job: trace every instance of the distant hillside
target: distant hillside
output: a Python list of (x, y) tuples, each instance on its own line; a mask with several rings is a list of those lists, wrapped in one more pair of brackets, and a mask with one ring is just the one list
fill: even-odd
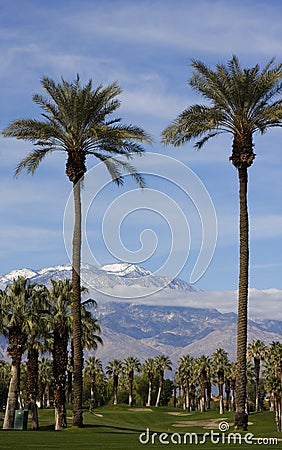
[[(236, 356), (237, 315), (233, 312), (219, 312), (215, 307), (204, 307), (205, 304), (226, 304), (227, 294), (224, 294), (225, 303), (222, 302), (223, 293), (210, 293), (197, 290), (181, 279), (170, 280), (164, 277), (157, 276), (139, 266), (121, 263), (108, 265), (99, 268), (84, 263), (82, 269), (82, 281), (89, 289), (89, 297), (97, 299), (98, 307), (94, 313), (100, 321), (104, 346), (99, 346), (96, 355), (102, 359), (104, 366), (113, 358), (122, 359), (132, 354), (143, 360), (161, 353), (167, 354), (175, 364), (182, 355), (189, 354), (196, 356), (203, 354), (210, 355), (219, 347), (223, 347), (229, 354), (230, 358), (234, 360)], [(60, 279), (71, 278), (71, 265), (62, 265), (38, 270), (24, 269), (14, 270), (8, 274), (0, 277), (0, 285), (2, 289), (14, 279), (21, 275), (29, 278), (35, 282), (49, 285), (51, 279)], [(282, 340), (282, 321), (271, 319), (260, 319), (249, 320), (249, 341), (256, 339), (261, 339), (267, 344), (274, 340)], [(252, 289), (250, 293), (251, 298), (268, 298), (266, 292), (259, 291)], [(0, 356), (5, 355), (6, 343), (3, 336), (0, 341)], [(280, 298), (281, 292), (273, 289), (270, 294)]]

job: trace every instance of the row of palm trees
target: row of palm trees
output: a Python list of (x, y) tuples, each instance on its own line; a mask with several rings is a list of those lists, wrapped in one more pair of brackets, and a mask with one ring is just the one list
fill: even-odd
[[(122, 91), (116, 82), (106, 87), (100, 86), (94, 89), (91, 80), (83, 87), (78, 76), (72, 84), (64, 80), (57, 84), (51, 78), (45, 77), (40, 81), (48, 97), (35, 94), (33, 99), (43, 111), (42, 120), (28, 119), (17, 119), (2, 131), (4, 136), (29, 141), (34, 145), (33, 150), (20, 162), (16, 171), (17, 176), (25, 169), (33, 174), (46, 155), (56, 151), (63, 151), (66, 155), (66, 174), (73, 186), (74, 211), (75, 217), (73, 234), (72, 271), (73, 298), (72, 303), (74, 358), (73, 370), (74, 392), (73, 426), (79, 427), (83, 425), (82, 408), (82, 373), (83, 365), (81, 311), (81, 284), (80, 279), (81, 257), (81, 182), (87, 170), (86, 159), (90, 155), (105, 164), (113, 181), (118, 185), (123, 184), (125, 172), (131, 174), (140, 187), (144, 186), (144, 179), (129, 162), (133, 155), (141, 155), (144, 150), (141, 144), (152, 142), (150, 136), (139, 127), (122, 124), (121, 119), (112, 116), (121, 105), (117, 97)], [(189, 83), (191, 87), (205, 99), (204, 104), (191, 105), (177, 117), (175, 121), (162, 132), (162, 143), (179, 146), (198, 138), (196, 146), (199, 150), (208, 140), (222, 133), (230, 133), (232, 137), (232, 152), (230, 159), (237, 171), (239, 183), (240, 217), (240, 259), (238, 301), (237, 365), (236, 385), (237, 397), (235, 420), (235, 428), (242, 430), (247, 430), (248, 416), (245, 410), (246, 395), (247, 345), (248, 279), (249, 265), (249, 224), (247, 198), (248, 170), (255, 158), (253, 137), (255, 133), (265, 133), (268, 129), (282, 125), (282, 103), (281, 96), (282, 64), (274, 65), (274, 60), (270, 61), (262, 71), (258, 65), (248, 69), (242, 69), (235, 55), (226, 65), (218, 64), (213, 71), (200, 61), (192, 61), (193, 72)]]
[[(203, 412), (209, 409), (213, 385), (217, 385), (219, 406), (219, 411), (221, 415), (226, 410), (236, 410), (236, 362), (231, 362), (226, 351), (219, 347), (210, 357), (203, 355), (197, 359), (189, 355), (185, 355), (180, 358), (176, 369), (173, 383), (176, 399), (176, 389), (180, 389), (183, 408), (189, 411), (197, 409)], [(134, 374), (140, 372), (147, 378), (147, 397), (146, 406), (152, 406), (152, 387), (156, 376), (158, 380), (158, 388), (156, 394), (155, 406), (159, 406), (164, 384), (164, 377), (165, 371), (172, 371), (172, 362), (166, 355), (159, 355), (155, 358), (149, 358), (142, 365), (137, 357), (128, 357), (123, 361), (115, 359), (109, 362), (104, 375), (101, 360), (93, 356), (86, 360), (84, 373), (89, 375), (91, 380), (91, 411), (95, 403), (95, 393), (97, 385), (104, 380), (105, 374), (113, 379), (113, 403), (118, 404), (118, 396), (119, 376), (125, 377), (128, 382), (128, 403), (131, 407), (133, 403), (133, 396)], [(282, 343), (273, 341), (268, 347), (260, 340), (254, 340), (248, 346), (247, 380), (249, 381), (250, 389), (254, 386), (254, 403), (256, 413), (260, 410), (265, 393), (269, 394), (270, 408), (276, 412), (277, 431), (282, 431), (282, 419), (281, 415), (282, 405)], [(245, 406), (248, 411), (248, 401)]]
[[(51, 286), (48, 290), (46, 286), (36, 284), (25, 278), (20, 277), (0, 292), (0, 333), (6, 335), (8, 342), (7, 351), (11, 358), (11, 371), (3, 429), (9, 429), (13, 428), (15, 410), (18, 408), (20, 393), (21, 363), (23, 355), (27, 352), (27, 395), (32, 415), (32, 429), (38, 429), (37, 400), (38, 392), (39, 354), (48, 351), (52, 354), (52, 362), (54, 397), (55, 415), (55, 428), (60, 429), (66, 426), (66, 376), (68, 364), (68, 347), (71, 347), (70, 365), (72, 369), (68, 371), (73, 372), (73, 337), (72, 326), (73, 318), (71, 309), (73, 293), (73, 288), (71, 280), (51, 280)], [(88, 349), (96, 349), (98, 342), (102, 343), (100, 336), (100, 326), (88, 307), (95, 307), (96, 303), (91, 298), (81, 303), (82, 339), (82, 346)], [(72, 374), (69, 378), (69, 391), (72, 392)]]
[[(217, 385), (218, 402), (220, 414), (236, 408), (236, 363), (229, 360), (227, 352), (219, 347), (210, 357), (203, 355), (197, 359), (187, 355), (182, 356), (178, 362), (173, 381), (169, 388), (174, 390), (174, 406), (180, 406), (180, 402), (185, 410), (190, 411), (197, 409), (203, 412), (210, 408), (210, 403), (212, 396), (212, 387)], [(127, 391), (128, 404), (131, 408), (135, 400), (134, 395), (138, 390), (138, 380), (143, 377), (147, 384), (146, 406), (160, 406), (165, 382), (165, 371), (172, 371), (172, 362), (166, 355), (159, 355), (154, 358), (148, 358), (142, 365), (137, 357), (131, 356), (123, 360), (114, 359), (109, 362), (104, 371), (101, 360), (94, 356), (90, 356), (84, 362), (84, 384), (90, 387), (89, 409), (90, 413), (101, 401), (101, 393), (108, 385), (107, 402), (111, 397), (114, 405), (118, 404), (120, 386)], [(249, 383), (250, 395), (258, 412), (262, 406), (266, 392), (269, 396), (270, 409), (276, 412), (277, 431), (281, 431), (282, 389), (282, 344), (278, 342), (273, 342), (267, 347), (260, 339), (249, 343), (248, 350), (247, 379)], [(50, 393), (52, 392), (56, 414), (61, 418), (57, 424), (57, 430), (66, 426), (65, 407), (67, 392), (67, 401), (72, 402), (72, 372), (71, 357), (66, 365), (67, 352), (63, 359), (65, 364), (59, 363), (63, 371), (58, 375), (58, 367), (53, 349), (57, 346), (53, 345), (49, 350), (53, 357), (53, 361), (43, 356), (38, 363), (37, 370), (31, 369), (31, 362), (29, 358), (25, 364), (26, 392), (25, 398), (30, 400), (33, 393), (35, 401), (39, 392), (40, 407), (50, 406)], [(1, 376), (8, 385), (10, 365), (0, 360), (1, 370)], [(87, 348), (96, 347), (98, 338), (94, 338), (94, 344), (85, 344)], [(33, 377), (37, 377), (37, 381), (30, 383), (29, 373), (33, 373)], [(57, 384), (60, 378), (61, 384), (60, 390)], [(34, 428), (38, 427), (38, 422), (33, 424)], [(62, 410), (59, 415), (58, 404)]]

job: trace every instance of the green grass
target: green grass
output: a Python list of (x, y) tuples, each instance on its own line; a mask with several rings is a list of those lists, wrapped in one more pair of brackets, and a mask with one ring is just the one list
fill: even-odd
[[(84, 428), (75, 430), (71, 426), (71, 412), (68, 410), (68, 428), (62, 431), (54, 431), (54, 410), (39, 410), (40, 424), (40, 430), (34, 431), (0, 430), (0, 450), (6, 450), (10, 449), (17, 450), (42, 450), (51, 449), (84, 450), (88, 449), (103, 450), (109, 449), (132, 450), (162, 448), (168, 449), (177, 448), (195, 449), (197, 448), (212, 449), (216, 447), (232, 449), (249, 448), (248, 444), (220, 444), (215, 445), (208, 441), (203, 444), (176, 444), (171, 443), (171, 434), (176, 433), (175, 440), (179, 434), (183, 443), (183, 433), (197, 433), (199, 442), (203, 437), (204, 433), (212, 432), (208, 429), (205, 429), (200, 421), (216, 420), (220, 421), (224, 419), (215, 411), (203, 413), (196, 412), (184, 414), (183, 410), (166, 407), (157, 408), (151, 407), (152, 411), (143, 411), (123, 405), (119, 406), (107, 406), (95, 409), (91, 415), (88, 411), (84, 413)], [(276, 433), (274, 414), (269, 412), (249, 414), (249, 422), (253, 423), (249, 427), (249, 432), (253, 434), (255, 438), (267, 437), (282, 438), (281, 433)], [(142, 445), (139, 441), (139, 434), (144, 432), (148, 427), (150, 431), (150, 443)], [(229, 432), (234, 432), (232, 425), (233, 419), (233, 413), (225, 413), (223, 416), (230, 425), (230, 429), (225, 433), (226, 437)], [(196, 423), (192, 426), (176, 427), (174, 424), (191, 420)], [(159, 437), (161, 433), (167, 433), (167, 436), (163, 435), (163, 439), (170, 444), (160, 444)], [(282, 448), (282, 440), (276, 445), (267, 445), (273, 448)], [(152, 445), (152, 433), (159, 433), (155, 438), (155, 443)], [(213, 425), (214, 432), (218, 432), (218, 424)], [(182, 414), (178, 416), (169, 414), (170, 412)]]

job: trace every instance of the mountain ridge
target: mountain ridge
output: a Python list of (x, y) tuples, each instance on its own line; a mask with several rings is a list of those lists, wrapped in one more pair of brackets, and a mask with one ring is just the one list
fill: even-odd
[[(182, 279), (169, 280), (169, 278), (158, 276), (139, 266), (125, 263), (113, 263), (101, 267), (82, 264), (82, 283), (89, 287), (89, 296), (96, 299), (98, 304), (97, 309), (93, 311), (100, 322), (102, 331), (101, 337), (104, 341), (104, 346), (99, 346), (95, 354), (105, 365), (113, 358), (123, 359), (133, 354), (143, 360), (161, 353), (167, 354), (175, 364), (181, 355), (188, 353), (195, 357), (203, 354), (210, 355), (220, 346), (229, 352), (229, 357), (234, 360), (236, 351), (235, 347), (237, 330), (237, 315), (234, 311), (220, 312), (216, 307), (223, 297), (222, 304), (228, 303), (229, 299), (225, 298), (225, 294), (219, 292), (216, 302), (208, 301), (212, 293), (197, 290)], [(39, 270), (27, 269), (15, 269), (0, 278), (0, 285), (2, 289), (16, 277), (20, 275), (26, 276), (31, 275), (31, 281), (49, 285), (51, 279), (71, 278), (71, 264), (44, 268)], [(270, 319), (249, 319), (249, 341), (253, 339), (261, 339), (267, 344), (273, 340), (282, 340), (282, 322), (274, 316)], [(133, 292), (148, 292), (152, 289), (158, 288), (157, 294), (150, 294), (143, 298), (133, 297), (120, 297), (116, 293)], [(265, 303), (269, 292), (252, 289), (250, 293), (250, 299), (254, 305), (253, 299), (256, 295)], [(0, 355), (5, 353), (5, 342), (0, 340)], [(280, 290), (272, 289), (272, 294), (280, 301)], [(103, 290), (111, 291), (117, 295), (108, 295)], [(98, 287), (96, 291), (93, 286)]]

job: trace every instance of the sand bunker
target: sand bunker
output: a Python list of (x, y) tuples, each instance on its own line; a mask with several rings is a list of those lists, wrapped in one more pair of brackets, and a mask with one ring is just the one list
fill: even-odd
[(227, 418), (220, 418), (216, 419), (196, 420), (190, 421), (186, 421), (178, 422), (174, 424), (172, 424), (172, 426), (177, 427), (193, 427), (197, 426), (202, 427), (205, 429), (213, 429), (218, 428), (219, 423), (223, 421), (223, 420), (227, 420)]
[(129, 411), (137, 412), (146, 411), (146, 412), (149, 411), (149, 412), (153, 410), (149, 408), (128, 408)]

